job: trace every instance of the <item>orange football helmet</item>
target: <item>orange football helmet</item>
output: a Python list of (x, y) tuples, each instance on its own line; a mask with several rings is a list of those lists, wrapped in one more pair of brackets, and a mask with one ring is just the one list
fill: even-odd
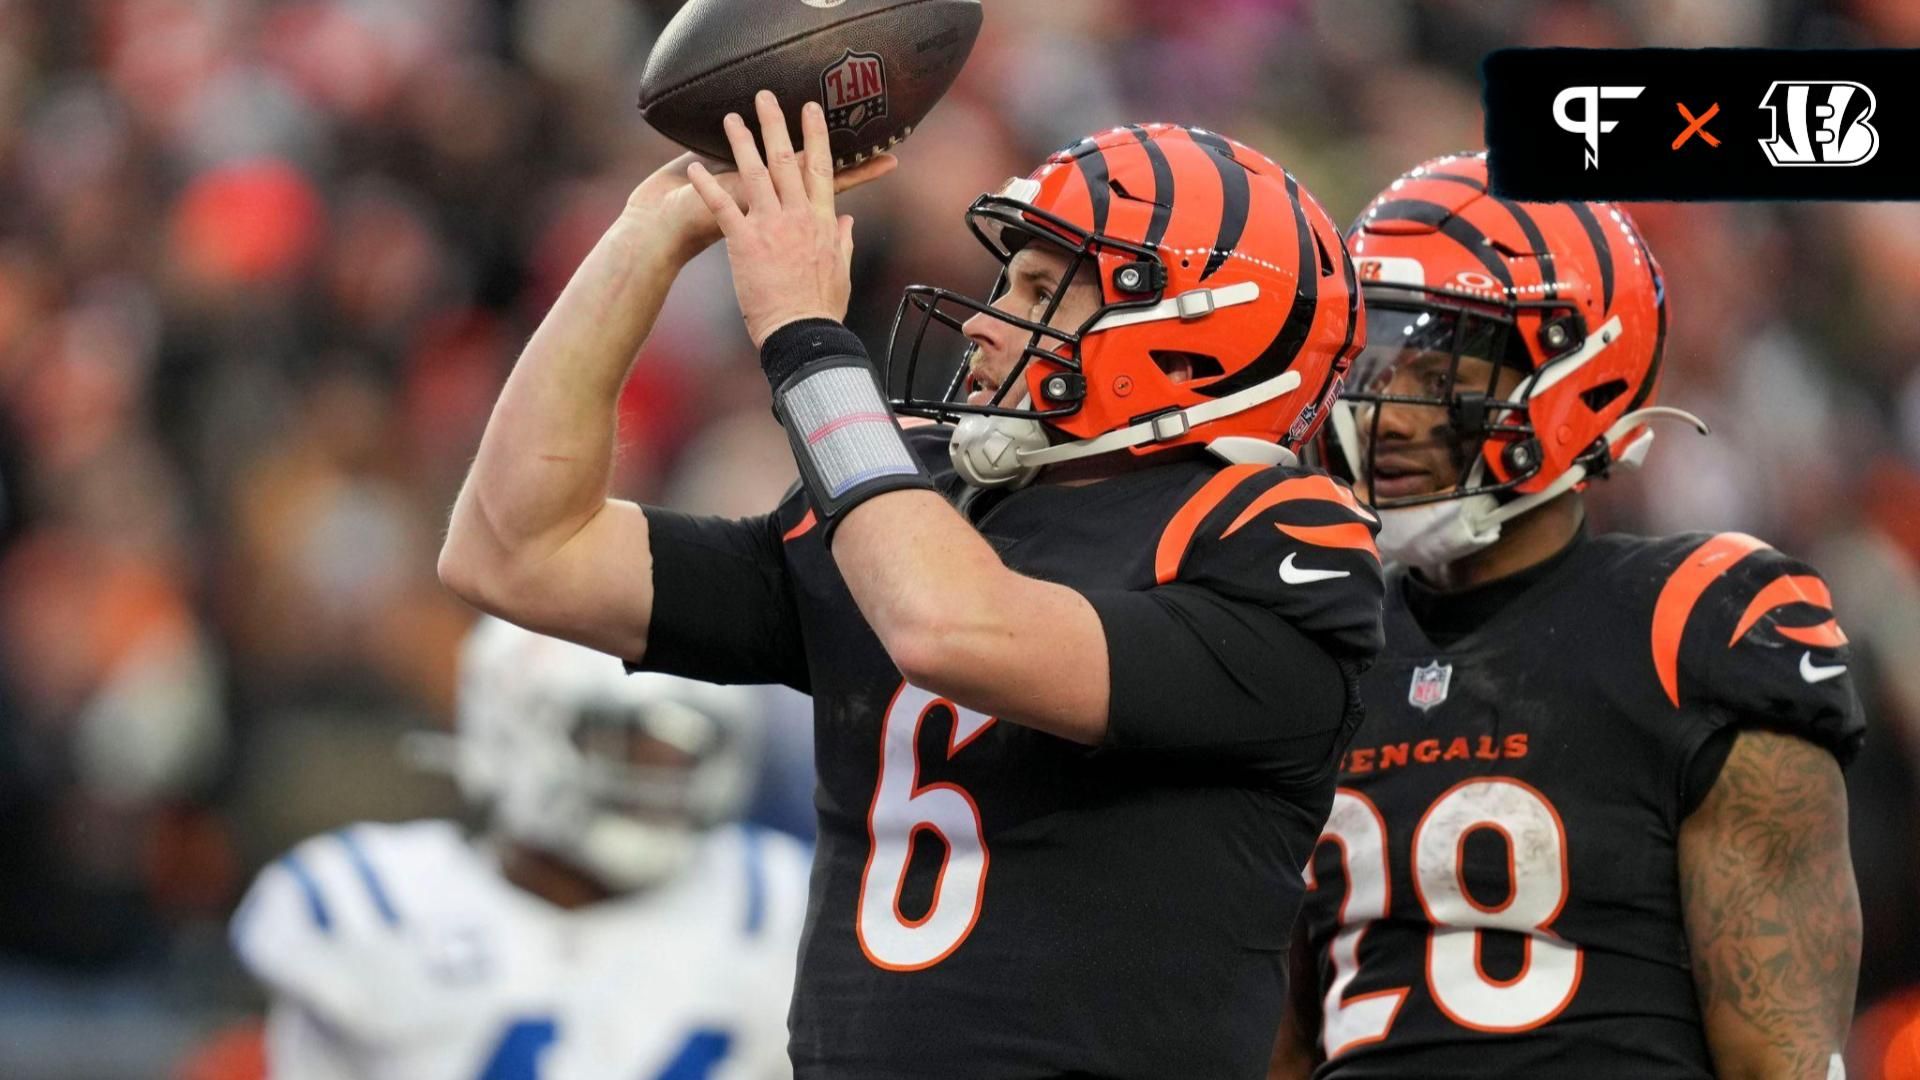
[[(952, 449), (964, 477), (981, 485), (1025, 482), (1043, 465), (1122, 450), (1140, 455), (1207, 444), (1226, 457), (1285, 460), (1318, 429), (1365, 337), (1355, 270), (1336, 225), (1296, 179), (1256, 150), (1209, 131), (1164, 123), (1120, 127), (1085, 138), (1052, 156), (1035, 172), (975, 201), (967, 215), (972, 231), (1003, 265), (1027, 242), (1049, 242), (1070, 256), (1065, 281), (1090, 266), (1101, 290), (1100, 307), (1078, 328), (1048, 328), (1059, 294), (1039, 320), (1025, 320), (968, 296), (929, 286), (910, 286), (895, 317), (886, 375), (898, 412), (960, 422)], [(964, 320), (980, 312), (1029, 334), (1023, 355), (991, 401), (975, 405), (964, 400), (965, 363), (927, 379), (922, 354), (935, 324), (959, 333)], [(1175, 382), (1161, 361), (1172, 356), (1192, 362), (1193, 378)], [(995, 299), (1009, 286), (1003, 272)]]
[[(1357, 480), (1371, 480), (1379, 441), (1357, 430), (1392, 404), (1446, 409), (1462, 480), (1446, 492), (1374, 499), (1376, 508), (1389, 509), (1488, 495), (1475, 524), (1490, 543), (1501, 523), (1603, 474), (1615, 463), (1637, 467), (1652, 442), (1647, 420), (1663, 416), (1683, 418), (1706, 431), (1690, 413), (1654, 406), (1668, 318), (1665, 284), (1658, 264), (1628, 214), (1614, 204), (1593, 202), (1521, 203), (1490, 194), (1485, 153), (1449, 155), (1419, 165), (1391, 183), (1363, 212), (1347, 236), (1361, 277), (1371, 342), (1354, 367), (1351, 387), (1330, 426)], [(1417, 353), (1450, 354), (1447, 375), (1423, 395), (1388, 394), (1398, 364)], [(1461, 356), (1479, 356), (1495, 362), (1486, 386), (1466, 386), (1457, 378)], [(1495, 394), (1499, 366), (1516, 369), (1524, 376), (1507, 399)]]

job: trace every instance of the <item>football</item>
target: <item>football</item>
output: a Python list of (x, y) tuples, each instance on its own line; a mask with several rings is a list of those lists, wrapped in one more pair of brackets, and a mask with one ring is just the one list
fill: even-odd
[(752, 101), (757, 90), (770, 89), (780, 100), (796, 147), (800, 146), (799, 113), (806, 100), (819, 100), (826, 109), (836, 170), (851, 167), (897, 145), (915, 129), (954, 82), (976, 41), (983, 15), (980, 0), (689, 0), (666, 26), (652, 49), (642, 76), (639, 103), (644, 120), (680, 145), (723, 160), (732, 160), (721, 123), (728, 112), (739, 112), (758, 135)]

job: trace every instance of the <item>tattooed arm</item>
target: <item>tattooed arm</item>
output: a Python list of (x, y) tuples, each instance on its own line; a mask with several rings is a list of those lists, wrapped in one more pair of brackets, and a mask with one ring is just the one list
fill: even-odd
[(1681, 889), (1693, 969), (1712, 1056), (1720, 1077), (1826, 1080), (1831, 1058), (1843, 1049), (1854, 1002), (1861, 943), (1861, 914), (1848, 844), (1845, 789), (1838, 764), (1830, 753), (1792, 735), (1749, 729), (1738, 735), (1723, 769), (1703, 803), (1682, 825), (1679, 854)]

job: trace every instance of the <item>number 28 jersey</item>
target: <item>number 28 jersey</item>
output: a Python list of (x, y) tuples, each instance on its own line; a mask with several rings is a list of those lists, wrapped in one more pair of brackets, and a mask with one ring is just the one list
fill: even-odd
[[(1336, 761), (1358, 719), (1349, 673), (1378, 646), (1380, 581), (1371, 516), (1324, 474), (1195, 458), (1146, 467), (1085, 486), (1037, 485), (967, 509), (977, 528), (1012, 570), (1079, 590), (1100, 617), (1107, 638), (1112, 696), (1107, 741), (1091, 748), (968, 710), (905, 682), (860, 613), (803, 498), (792, 498), (771, 517), (734, 523), (648, 511), (657, 595), (644, 665), (713, 681), (780, 681), (814, 694), (819, 837), (790, 1025), (798, 1077), (1256, 1077), (1263, 1070), (1283, 1002), (1286, 944), (1302, 886), (1299, 873), (1325, 818)], [(945, 428), (913, 428), (906, 433), (951, 498), (962, 494), (946, 462)]]
[(1313, 861), (1301, 929), (1312, 982), (1293, 988), (1320, 1012), (1318, 1080), (1388, 1077), (1504, 1076), (1706, 1078), (1713, 1076), (1691, 973), (1676, 864), (1680, 823), (1711, 782), (1699, 783), (1696, 757), (1729, 728), (1758, 724), (1804, 736), (1848, 760), (1859, 746), (1864, 726), (1847, 671), (1849, 654), (1825, 585), (1812, 571), (1745, 535), (1692, 535), (1656, 540), (1618, 536), (1581, 539), (1536, 581), (1470, 633), (1445, 648), (1433, 645), (1408, 609), (1404, 578), (1390, 577), (1386, 604), (1387, 650), (1362, 683), (1367, 719), (1342, 762), (1340, 787)]

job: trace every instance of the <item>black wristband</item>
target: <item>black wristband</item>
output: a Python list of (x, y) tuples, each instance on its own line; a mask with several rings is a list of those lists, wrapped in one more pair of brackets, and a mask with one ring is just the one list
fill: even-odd
[(868, 353), (860, 339), (840, 322), (823, 317), (790, 323), (775, 331), (760, 348), (761, 365), (776, 395), (801, 369), (818, 360), (840, 357), (868, 360)]

